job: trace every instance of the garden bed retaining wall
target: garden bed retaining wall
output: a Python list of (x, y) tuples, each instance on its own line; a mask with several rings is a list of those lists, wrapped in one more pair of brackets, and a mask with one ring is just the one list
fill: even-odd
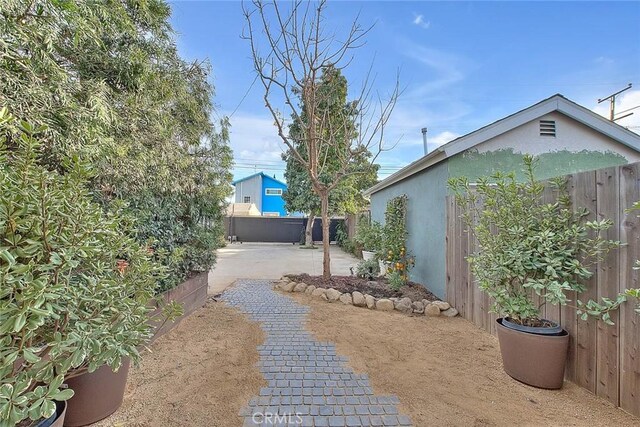
[[(208, 280), (208, 272), (202, 272), (190, 278), (176, 287), (165, 292), (159, 296), (158, 301), (154, 305), (154, 310), (149, 314), (150, 320), (157, 329), (154, 338), (154, 340), (168, 332), (176, 326), (184, 318), (188, 316), (198, 309), (204, 306), (207, 300)], [(173, 321), (168, 321), (163, 324), (161, 306), (165, 303), (171, 302), (175, 301), (183, 306), (184, 314)]]
[(357, 291), (344, 293), (332, 288), (327, 289), (321, 288), (301, 282), (296, 282), (291, 280), (286, 276), (275, 282), (275, 288), (284, 292), (304, 293), (310, 296), (329, 302), (339, 302), (348, 305), (382, 311), (396, 311), (411, 315), (426, 315), (432, 317), (440, 316), (447, 317), (454, 317), (458, 315), (458, 311), (446, 302), (442, 301), (431, 301), (424, 299), (420, 301), (413, 301), (409, 298), (377, 298)]

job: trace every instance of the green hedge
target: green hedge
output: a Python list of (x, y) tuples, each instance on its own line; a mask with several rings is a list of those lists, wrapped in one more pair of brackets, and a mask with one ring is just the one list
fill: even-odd
[(209, 270), (215, 261), (214, 250), (222, 244), (222, 215), (225, 199), (231, 193), (230, 179), (231, 151), (228, 145), (228, 122), (223, 117), (216, 125), (211, 121), (213, 88), (209, 82), (208, 63), (183, 61), (178, 55), (169, 21), (170, 7), (160, 0), (94, 2), (5, 0), (0, 19), (0, 107), (7, 107), (12, 114), (37, 126), (46, 125), (42, 135), (43, 151), (40, 163), (50, 171), (66, 174), (68, 159), (77, 158), (92, 168), (88, 184), (93, 197), (107, 211), (123, 207), (134, 218), (138, 241), (151, 249), (156, 259), (170, 269), (169, 277), (160, 283), (158, 290), (171, 288), (194, 272)]

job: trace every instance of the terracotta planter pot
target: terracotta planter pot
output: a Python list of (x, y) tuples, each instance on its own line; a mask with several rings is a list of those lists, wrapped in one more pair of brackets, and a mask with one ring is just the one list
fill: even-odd
[(558, 335), (540, 335), (532, 333), (519, 331), (503, 326), (501, 317), (497, 322), (497, 329), (504, 369), (507, 374), (519, 381), (535, 387), (549, 389), (558, 389), (562, 387), (564, 379), (564, 372), (566, 363), (569, 340), (569, 334), (564, 330)]
[(67, 406), (66, 402), (56, 402), (56, 412), (49, 418), (45, 420), (41, 420), (34, 424), (32, 424), (32, 427), (63, 427), (64, 423)]
[(118, 371), (114, 373), (108, 365), (103, 366), (92, 373), (87, 373), (77, 377), (69, 379), (66, 383), (75, 393), (68, 403), (64, 426), (84, 426), (94, 423), (107, 417), (116, 411), (122, 405), (130, 363), (128, 359), (123, 361), (122, 365)]

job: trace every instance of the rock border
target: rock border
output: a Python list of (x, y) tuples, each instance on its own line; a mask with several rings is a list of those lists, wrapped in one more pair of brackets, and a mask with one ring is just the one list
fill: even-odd
[(441, 301), (431, 301), (424, 299), (421, 301), (413, 301), (409, 298), (376, 298), (370, 295), (355, 291), (351, 293), (343, 293), (333, 288), (318, 288), (312, 285), (308, 285), (303, 282), (297, 282), (293, 281), (284, 275), (281, 279), (275, 281), (274, 288), (281, 291), (286, 292), (304, 293), (312, 297), (324, 300), (328, 302), (340, 302), (346, 305), (383, 311), (397, 311), (409, 315), (425, 315), (429, 317), (454, 317), (458, 315), (458, 310), (450, 306), (449, 302)]

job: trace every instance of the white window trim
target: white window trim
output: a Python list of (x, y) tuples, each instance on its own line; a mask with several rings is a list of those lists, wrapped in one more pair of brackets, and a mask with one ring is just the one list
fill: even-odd
[[(279, 188), (265, 188), (265, 195), (268, 196), (282, 196), (283, 192), (283, 190)], [(277, 191), (277, 193), (273, 194), (273, 193), (271, 194), (269, 193), (270, 189), (272, 191)]]

